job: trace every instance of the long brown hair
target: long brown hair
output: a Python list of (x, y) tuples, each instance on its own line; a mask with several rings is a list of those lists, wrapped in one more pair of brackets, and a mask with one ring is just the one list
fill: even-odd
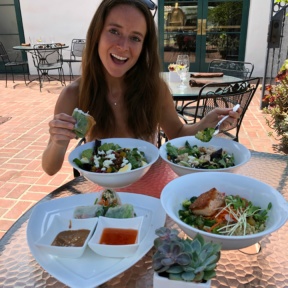
[(107, 100), (107, 96), (108, 90), (104, 74), (104, 69), (98, 53), (98, 45), (106, 18), (113, 7), (120, 5), (130, 5), (137, 8), (145, 17), (147, 28), (147, 32), (144, 41), (142, 51), (137, 62), (126, 74), (124, 79), (126, 88), (124, 98), (125, 103), (127, 106), (127, 125), (136, 138), (151, 139), (156, 131), (160, 115), (160, 82), (160, 62), (158, 52), (158, 43), (155, 23), (150, 10), (141, 0), (103, 0), (97, 10), (90, 24), (87, 34), (86, 45), (82, 61), (82, 73), (80, 89), (79, 106), (84, 112), (88, 111), (96, 120), (96, 125), (90, 136), (92, 140), (98, 135), (104, 135), (110, 137), (114, 134), (115, 120), (113, 112)]

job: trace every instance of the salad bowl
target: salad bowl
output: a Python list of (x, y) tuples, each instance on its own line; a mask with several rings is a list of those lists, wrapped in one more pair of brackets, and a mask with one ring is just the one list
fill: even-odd
[[(186, 137), (181, 137), (170, 140), (162, 145), (159, 150), (160, 156), (170, 167), (178, 176), (180, 176), (196, 172), (230, 172), (235, 173), (238, 169), (249, 161), (251, 157), (250, 151), (243, 145), (235, 141), (219, 137), (214, 137), (208, 142), (203, 142), (195, 138), (195, 136), (184, 136)], [(173, 146), (177, 150), (185, 145), (187, 141), (192, 148), (195, 144), (196, 146), (201, 149), (201, 147), (207, 148), (211, 148), (216, 151), (222, 148), (229, 156), (233, 156), (234, 160), (234, 165), (225, 167), (217, 167), (217, 166), (212, 169), (208, 167), (203, 168), (195, 167), (188, 167), (185, 162), (183, 167), (183, 164), (171, 162), (167, 154), (169, 147)], [(219, 160), (223, 161), (224, 158)]]
[[(91, 149), (93, 150), (96, 142), (89, 142), (85, 144), (81, 145), (77, 147), (69, 154), (68, 159), (69, 162), (72, 166), (74, 168), (87, 179), (103, 187), (108, 188), (119, 188), (128, 186), (138, 180), (145, 175), (152, 165), (156, 162), (159, 157), (159, 151), (157, 147), (150, 143), (142, 140), (130, 138), (109, 138), (105, 139), (102, 139), (100, 145), (109, 144), (113, 144), (118, 145), (122, 148), (135, 149), (136, 147), (138, 155), (140, 152), (144, 160), (142, 162), (141, 167), (133, 169), (128, 160), (121, 166), (123, 166), (120, 172), (106, 173), (104, 171), (96, 172), (89, 171), (77, 165), (81, 159), (83, 155), (83, 151)], [(87, 158), (94, 158), (93, 154), (92, 156)]]
[[(268, 235), (282, 227), (288, 219), (288, 206), (287, 202), (279, 192), (267, 184), (252, 178), (238, 174), (219, 172), (204, 172), (185, 175), (177, 178), (168, 183), (161, 192), (160, 200), (163, 207), (169, 217), (176, 222), (181, 229), (189, 236), (193, 238), (198, 233), (202, 235), (206, 241), (210, 241), (221, 244), (223, 250), (228, 250), (241, 249), (255, 244)], [(255, 206), (261, 207), (264, 211), (269, 205), (271, 207), (267, 213), (264, 231), (253, 234), (239, 236), (233, 235), (228, 235), (216, 234), (198, 229), (185, 223), (180, 219), (179, 210), (183, 209), (182, 203), (192, 197), (198, 197), (203, 193), (208, 191), (213, 188), (227, 195), (239, 196), (248, 200)]]

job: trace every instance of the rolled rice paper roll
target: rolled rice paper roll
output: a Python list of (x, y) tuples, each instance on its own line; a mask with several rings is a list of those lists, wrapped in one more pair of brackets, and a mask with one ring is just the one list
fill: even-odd
[(75, 132), (77, 137), (80, 138), (82, 138), (86, 136), (86, 135), (89, 131), (96, 123), (96, 122), (92, 116), (88, 114), (77, 108), (75, 108), (72, 114), (72, 118), (73, 116), (76, 120), (77, 121), (74, 128), (74, 132)]
[(134, 209), (133, 205), (129, 204), (125, 204), (118, 206), (114, 207), (110, 207), (107, 211), (105, 215), (105, 217), (114, 218), (131, 218), (135, 217)]
[(115, 207), (113, 206), (121, 205), (121, 201), (118, 195), (115, 190), (109, 189), (105, 189), (101, 194), (101, 196), (97, 203), (97, 204), (102, 205), (106, 207), (111, 207), (109, 206)]
[(77, 219), (81, 219), (92, 218), (96, 217), (103, 216), (105, 211), (104, 207), (101, 205), (99, 205), (95, 204), (97, 205), (85, 206), (79, 206), (74, 209), (73, 217)]

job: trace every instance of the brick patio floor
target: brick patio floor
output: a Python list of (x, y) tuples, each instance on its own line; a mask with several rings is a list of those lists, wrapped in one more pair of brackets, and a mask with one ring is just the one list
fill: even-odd
[[(49, 176), (44, 173), (41, 167), (41, 155), (46, 146), (49, 137), (48, 130), (48, 122), (52, 118), (54, 106), (62, 87), (58, 82), (45, 83), (42, 92), (40, 93), (38, 84), (35, 82), (26, 87), (23, 81), (18, 80), (14, 84), (11, 79), (8, 83), (8, 88), (5, 88), (4, 74), (0, 75), (0, 117), (11, 117), (11, 119), (1, 124), (0, 125), (0, 239), (19, 217), (41, 199), (56, 188), (73, 179), (72, 169), (68, 162), (66, 157), (62, 169), (55, 176)], [(257, 151), (284, 154), (278, 148), (278, 142), (272, 138), (267, 136), (267, 132), (271, 130), (266, 125), (262, 111), (259, 109), (261, 92), (259, 90), (253, 100), (244, 118), (239, 138), (239, 142), (243, 144), (248, 148)], [(77, 142), (74, 139), (70, 144), (68, 150), (71, 151)]]

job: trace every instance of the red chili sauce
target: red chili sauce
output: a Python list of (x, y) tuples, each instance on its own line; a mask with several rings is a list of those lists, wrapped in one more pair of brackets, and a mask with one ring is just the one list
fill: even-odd
[(124, 245), (135, 244), (138, 232), (138, 230), (132, 229), (109, 228), (104, 228), (100, 240), (100, 244), (113, 245)]

